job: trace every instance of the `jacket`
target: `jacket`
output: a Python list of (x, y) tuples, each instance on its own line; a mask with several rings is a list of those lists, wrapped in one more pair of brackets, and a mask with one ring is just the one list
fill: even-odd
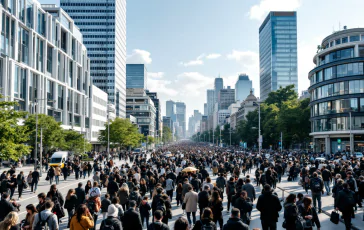
[(211, 209), (213, 213), (213, 216), (215, 220), (220, 218), (222, 217), (222, 213), (223, 207), (222, 201), (216, 201), (214, 202), (210, 201), (209, 205), (208, 205)]
[(61, 169), (59, 167), (55, 167), (54, 172), (55, 176), (60, 176), (61, 174)]
[(58, 224), (58, 220), (57, 215), (53, 214), (50, 210), (45, 210), (41, 212), (37, 214), (36, 214), (34, 219), (32, 228), (33, 230), (39, 221), (39, 215), (41, 215), (41, 219), (44, 220), (45, 220), (51, 215), (52, 215), (48, 220), (48, 225), (49, 229), (56, 230), (60, 229), (59, 228)]
[(189, 184), (191, 183), (183, 183), (182, 188), (182, 197), (184, 197), (187, 192), (188, 194), (188, 187), (193, 185)]
[(107, 212), (108, 210), (108, 208), (111, 203), (112, 202), (108, 199), (104, 198), (101, 202), (101, 211), (103, 212)]
[(293, 203), (285, 203), (284, 206), (284, 218), (286, 222), (286, 228), (293, 229), (295, 229), (295, 224), (298, 214), (298, 210), (297, 206)]
[(353, 206), (349, 204), (349, 196), (355, 197), (355, 193), (352, 191), (346, 188), (345, 188), (341, 191), (340, 191), (335, 199), (336, 204), (336, 208), (337, 206), (341, 212), (350, 210), (354, 207)]
[(80, 204), (84, 203), (86, 196), (85, 190), (82, 188), (79, 187), (75, 189), (76, 194), (78, 199), (77, 200), (77, 207)]
[(315, 208), (311, 208), (308, 212), (306, 211), (303, 205), (299, 205), (301, 206), (298, 206), (298, 210), (300, 215), (301, 215), (303, 219), (308, 220), (304, 218), (306, 217), (304, 216), (311, 215), (312, 215), (312, 222), (314, 222), (315, 223), (317, 228), (321, 228), (321, 225), (316, 211)]
[(121, 222), (118, 218), (109, 216), (110, 217), (108, 217), (104, 220), (101, 222), (100, 230), (103, 230), (105, 226), (105, 224), (110, 225), (112, 225), (114, 229), (115, 230), (123, 230)]
[(213, 230), (217, 230), (216, 224), (210, 219), (203, 218), (205, 219), (201, 219), (197, 221), (196, 222), (193, 228), (191, 229), (194, 230), (201, 230), (203, 226), (203, 225), (207, 225), (211, 226)]
[(139, 211), (141, 216), (149, 217), (149, 215), (151, 208), (150, 204), (144, 200), (142, 200), (141, 204), (140, 202)]
[(69, 211), (77, 208), (78, 206), (78, 197), (76, 195), (72, 195), (68, 201), (67, 198), (64, 205), (64, 209), (65, 208)]
[(17, 211), (15, 207), (7, 200), (1, 200), (0, 203), (0, 221), (2, 221), (9, 213), (13, 211)]
[(147, 229), (150, 230), (169, 230), (169, 226), (167, 224), (157, 221), (159, 222), (154, 222), (150, 224), (149, 225)]
[(119, 190), (117, 194), (117, 195), (119, 199), (120, 204), (126, 204), (128, 201), (129, 197), (129, 193), (127, 191), (123, 191)]
[(123, 230), (142, 230), (143, 227), (142, 226), (141, 219), (139, 213), (137, 212), (132, 208), (131, 208), (125, 212), (124, 211), (124, 215), (122, 219)]
[(249, 184), (246, 184), (242, 186), (242, 190), (247, 192), (248, 197), (253, 201), (256, 199), (256, 195), (254, 186), (252, 184), (248, 183)]
[(174, 184), (173, 180), (169, 178), (169, 179), (166, 180), (166, 191), (174, 190)]
[(80, 222), (78, 221), (77, 216), (78, 215), (74, 215), (71, 220), (70, 225), (70, 229), (73, 230), (87, 230), (94, 227), (94, 222), (90, 217), (86, 216), (81, 216), (81, 218)]
[(245, 224), (240, 220), (242, 219), (236, 218), (229, 218), (229, 219), (225, 225), (223, 226), (223, 230), (249, 230), (249, 226)]
[(256, 207), (261, 213), (260, 218), (261, 220), (269, 222), (269, 221), (274, 222), (278, 222), (279, 212), (282, 208), (278, 197), (272, 194), (272, 191), (266, 192), (262, 191), (262, 195), (259, 196)]
[(198, 196), (198, 202), (200, 209), (202, 209), (208, 206), (209, 202), (209, 193), (207, 191), (203, 191), (199, 193)]
[(198, 195), (197, 193), (191, 190), (190, 192), (186, 193), (184, 199), (184, 203), (186, 203), (186, 206), (185, 211), (188, 212), (197, 212)]

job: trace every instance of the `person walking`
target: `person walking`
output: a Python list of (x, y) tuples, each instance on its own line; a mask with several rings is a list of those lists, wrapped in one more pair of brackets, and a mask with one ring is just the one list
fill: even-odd
[(40, 225), (42, 220), (45, 220), (47, 222), (48, 226), (48, 228), (54, 230), (58, 230), (59, 228), (58, 220), (57, 215), (56, 215), (52, 213), (53, 205), (54, 205), (52, 201), (48, 200), (49, 201), (46, 201), (44, 205), (45, 209), (37, 214), (35, 216), (33, 224), (32, 229), (35, 229), (39, 223)]
[(142, 225), (140, 215), (135, 209), (136, 209), (136, 203), (133, 199), (129, 204), (129, 208), (128, 210), (124, 212), (124, 215), (122, 219), (123, 230), (142, 230)]
[(86, 230), (93, 229), (94, 227), (94, 223), (93, 216), (90, 212), (85, 204), (81, 204), (83, 205), (78, 206), (76, 213), (73, 216), (71, 220), (70, 226), (70, 230)]
[(18, 192), (19, 195), (18, 196), (19, 201), (22, 197), (22, 194), (24, 189), (25, 181), (24, 173), (22, 170), (17, 176), (17, 180)]
[(9, 230), (18, 230), (19, 228), (18, 224), (19, 218), (18, 213), (14, 211), (12, 212), (11, 212), (6, 216), (4, 220), (0, 222), (0, 229)]
[(50, 186), (52, 184), (54, 179), (55, 173), (54, 168), (51, 166), (48, 171), (47, 173), (47, 177), (50, 183)]
[(317, 206), (316, 205), (318, 202), (318, 213), (321, 213), (322, 204), (321, 199), (322, 194), (324, 194), (324, 185), (322, 179), (319, 178), (317, 173), (315, 172), (313, 173), (313, 177), (314, 178), (310, 179), (310, 187), (312, 195), (313, 203), (314, 208), (316, 209)]
[(226, 185), (227, 182), (226, 181), (223, 175), (223, 173), (220, 173), (218, 178), (216, 180), (216, 185), (221, 191), (221, 199), (223, 199), (223, 195)]
[(289, 194), (286, 199), (284, 205), (284, 221), (285, 229), (290, 230), (295, 230), (296, 228), (296, 222), (298, 214), (298, 209), (296, 205), (296, 195), (294, 194)]
[(118, 210), (116, 206), (112, 204), (108, 207), (107, 218), (102, 221), (101, 223), (100, 230), (110, 229), (119, 230), (123, 230), (121, 221), (118, 218)]
[(119, 199), (121, 206), (122, 204), (123, 210), (127, 210), (127, 206), (129, 198), (129, 189), (126, 183), (123, 183), (118, 192), (117, 195)]
[(248, 225), (250, 224), (251, 212), (253, 208), (253, 204), (251, 199), (247, 196), (247, 192), (246, 191), (242, 191), (239, 195), (239, 199), (238, 197), (235, 202), (234, 207), (240, 210), (240, 217), (243, 222), (244, 223)]
[(162, 230), (169, 230), (169, 226), (166, 224), (162, 222), (163, 216), (163, 212), (160, 210), (156, 210), (154, 214), (154, 219), (155, 221), (148, 226), (147, 229), (150, 230), (157, 230), (155, 229)]
[(230, 206), (232, 203), (232, 197), (235, 195), (236, 191), (236, 185), (234, 181), (234, 178), (232, 177), (230, 177), (229, 182), (228, 182), (226, 187), (226, 191), (228, 198), (227, 208), (227, 212), (229, 212), (230, 208)]
[(140, 202), (139, 210), (141, 218), (142, 224), (143, 227), (144, 225), (144, 221), (145, 219), (147, 229), (149, 226), (149, 218), (151, 214), (151, 207), (149, 203), (148, 202), (148, 198), (149, 197), (145, 196), (144, 197), (141, 203)]
[(249, 226), (243, 223), (241, 219), (240, 218), (240, 211), (236, 208), (232, 208), (230, 217), (226, 224), (221, 228), (219, 229), (226, 230), (249, 230)]
[(354, 192), (350, 190), (350, 185), (347, 183), (343, 183), (343, 190), (341, 190), (336, 198), (336, 210), (338, 210), (342, 212), (346, 229), (351, 229), (351, 218), (354, 211), (353, 212), (353, 207), (354, 207), (356, 203), (355, 198), (355, 194)]
[(204, 190), (199, 193), (198, 196), (198, 203), (200, 212), (200, 216), (202, 216), (203, 211), (207, 206), (208, 208), (210, 198), (209, 191), (210, 191), (210, 187), (207, 185), (205, 185), (204, 188)]
[(247, 196), (249, 197), (252, 202), (256, 199), (256, 194), (254, 186), (251, 183), (251, 181), (248, 177), (245, 181), (245, 183), (242, 187), (242, 190), (247, 192)]
[(0, 206), (0, 221), (4, 220), (4, 219), (10, 212), (17, 211), (17, 210), (9, 201), (9, 195), (8, 193), (4, 193), (1, 195)]
[(175, 182), (174, 184), (173, 178), (172, 180), (169, 176), (165, 182), (166, 184), (166, 193), (169, 197), (172, 202), (173, 197), (173, 193), (175, 186)]
[(305, 220), (305, 225), (308, 227), (304, 228), (308, 230), (313, 230), (314, 223), (316, 225), (317, 229), (318, 230), (320, 230), (321, 226), (317, 213), (315, 208), (312, 207), (312, 199), (308, 197), (304, 197), (303, 200), (302, 205), (298, 206), (299, 215)]
[(279, 198), (273, 194), (272, 190), (270, 185), (266, 184), (263, 189), (262, 194), (259, 196), (256, 207), (259, 212), (261, 213), (260, 217), (263, 230), (276, 230), (277, 228), (277, 224), (279, 215), (279, 211), (281, 211), (282, 207), (280, 203)]
[(57, 166), (54, 168), (54, 172), (55, 180), (56, 184), (59, 184), (59, 178), (61, 174), (61, 170), (59, 166)]
[[(189, 186), (188, 188), (188, 192), (186, 193), (184, 198), (184, 202), (186, 205), (185, 211), (186, 211), (188, 221), (190, 225), (191, 227), (191, 225), (196, 223), (196, 216), (198, 200), (198, 194), (194, 191), (193, 190), (192, 186)], [(191, 220), (191, 212), (193, 217), (193, 223)]]
[(32, 229), (33, 224), (35, 216), (38, 213), (34, 205), (32, 204), (30, 204), (26, 206), (26, 210), (27, 214), (26, 213), (25, 221), (23, 225), (23, 229), (25, 230)]
[(31, 175), (32, 175), (31, 192), (37, 193), (36, 192), (40, 176), (38, 169), (38, 168), (34, 171), (33, 171)]
[(322, 177), (324, 185), (327, 195), (330, 195), (331, 191), (330, 184), (332, 180), (332, 175), (330, 171), (325, 167), (327, 166), (323, 166), (321, 170), (322, 170)]
[(212, 194), (209, 204), (210, 209), (211, 208), (213, 215), (213, 220), (215, 224), (218, 222), (219, 222), (219, 226), (221, 230), (223, 227), (223, 217), (222, 213), (223, 209), (222, 199), (221, 199), (218, 191), (213, 191)]
[(47, 198), (51, 198), (49, 199), (53, 202), (54, 206), (52, 210), (52, 212), (56, 214), (57, 216), (58, 221), (65, 216), (64, 210), (63, 207), (64, 203), (64, 199), (62, 195), (58, 190), (55, 183), (54, 185), (51, 185), (50, 190), (47, 194)]
[(214, 223), (213, 218), (213, 214), (211, 209), (207, 207), (205, 208), (204, 208), (201, 216), (199, 222), (198, 220), (192, 229), (193, 230), (202, 230), (204, 229), (217, 230), (216, 224)]
[(84, 202), (86, 198), (86, 193), (84, 189), (82, 187), (83, 185), (81, 181), (79, 184), (78, 182), (78, 186), (75, 190), (75, 193), (77, 197), (77, 203), (76, 207), (77, 207), (81, 204), (84, 203)]
[(78, 198), (74, 189), (69, 189), (65, 200), (64, 207), (67, 210), (68, 214), (68, 222), (67, 226), (69, 229), (70, 225), (71, 219), (75, 212), (77, 207), (78, 207)]

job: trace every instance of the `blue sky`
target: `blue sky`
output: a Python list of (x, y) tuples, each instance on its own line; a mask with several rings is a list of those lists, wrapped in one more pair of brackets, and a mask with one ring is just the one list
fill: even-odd
[[(296, 10), (298, 17), (298, 83), (299, 93), (310, 85), (306, 76), (314, 66), (312, 60), (322, 39), (346, 24), (348, 28), (359, 27), (364, 27), (363, 0), (348, 0), (344, 2), (339, 0), (202, 0), (127, 0), (127, 50), (129, 63), (145, 63), (149, 72), (148, 79), (148, 89), (158, 92), (163, 106), (162, 113), (165, 114), (165, 101), (170, 99), (185, 102), (187, 107), (187, 117), (191, 115), (194, 109), (198, 109), (203, 113), (203, 104), (206, 100), (206, 89), (213, 87), (214, 78), (220, 75), (224, 80), (224, 85), (234, 87), (239, 73), (247, 73), (252, 80), (256, 95), (259, 96), (259, 51), (258, 28), (270, 10)], [(41, 3), (55, 3), (59, 5), (59, 0), (41, 0)]]

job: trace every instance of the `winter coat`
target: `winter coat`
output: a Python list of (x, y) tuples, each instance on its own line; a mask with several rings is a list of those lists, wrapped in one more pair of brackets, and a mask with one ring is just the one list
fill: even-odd
[(285, 203), (284, 206), (284, 218), (286, 222), (286, 228), (289, 229), (295, 229), (295, 224), (298, 214), (298, 210), (297, 206), (293, 203)]
[(249, 230), (249, 226), (243, 223), (241, 219), (237, 218), (230, 218), (227, 222), (223, 227), (223, 230)]
[(278, 222), (279, 212), (282, 208), (278, 197), (272, 194), (272, 190), (268, 192), (262, 192), (262, 195), (259, 196), (256, 207), (260, 212), (261, 213), (260, 218), (261, 220), (269, 222)]
[(186, 212), (197, 212), (198, 196), (199, 195), (195, 192), (191, 190), (190, 192), (186, 193), (184, 199), (184, 203), (186, 203)]
[(70, 225), (70, 229), (75, 230), (87, 230), (94, 227), (94, 221), (87, 216), (81, 216), (81, 218), (80, 222), (78, 222), (77, 215), (74, 215), (71, 220)]

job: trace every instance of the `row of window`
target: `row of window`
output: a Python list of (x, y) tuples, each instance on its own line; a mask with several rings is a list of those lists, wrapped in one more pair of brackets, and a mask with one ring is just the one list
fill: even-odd
[(102, 121), (96, 119), (92, 119), (92, 123), (94, 126), (98, 126), (103, 127), (105, 123), (106, 122)]
[(115, 35), (83, 35), (84, 38), (115, 38)]
[(335, 61), (344, 59), (353, 58), (354, 56), (354, 48), (347, 48), (345, 49), (337, 50), (329, 53), (325, 55), (319, 57), (319, 61), (318, 65), (321, 65), (329, 63)]
[(105, 44), (105, 41), (84, 41), (85, 46), (87, 44), (105, 45), (108, 45), (115, 44), (115, 42), (113, 41), (108, 41), (107, 44)]
[(115, 29), (109, 28), (111, 29), (107, 29), (93, 28), (84, 28), (79, 30), (82, 32), (115, 32)]
[(115, 13), (115, 10), (107, 10), (93, 9), (95, 10), (91, 9), (86, 10), (80, 9), (76, 9), (78, 10), (67, 10), (67, 13)]
[[(321, 119), (313, 120), (312, 123), (312, 129), (310, 129), (314, 132), (335, 131), (341, 131), (356, 130), (360, 130), (364, 129), (364, 117), (352, 117), (350, 120), (350, 117), (336, 117), (338, 118)], [(351, 126), (350, 124), (351, 121)]]
[(77, 25), (92, 25), (107, 26), (113, 26), (116, 24), (113, 22), (84, 22), (80, 21), (82, 22), (77, 22)]
[(66, 3), (62, 2), (61, 5), (61, 7), (66, 6), (97, 6), (95, 7), (104, 6), (108, 7), (111, 6), (115, 6), (115, 4), (113, 3)]
[(113, 51), (116, 49), (114, 48), (102, 47), (100, 48), (89, 48), (86, 50), (91, 51)]
[(114, 67), (98, 67), (92, 66), (91, 65), (90, 70), (114, 70)]
[(90, 54), (87, 56), (92, 57), (113, 57), (116, 55), (112, 54)]
[(106, 117), (107, 113), (106, 115), (106, 111), (99, 109), (95, 107), (93, 107), (93, 112), (94, 114)]
[(106, 101), (102, 99), (97, 96), (94, 95), (93, 98), (93, 102), (97, 103), (98, 104), (102, 105), (106, 107), (107, 105), (107, 101)]
[(350, 36), (348, 38), (348, 36), (336, 39), (332, 41), (331, 41), (325, 45), (324, 49), (335, 46), (341, 44), (351, 42), (364, 41), (364, 35), (352, 35)]
[(349, 99), (342, 99), (330, 101), (319, 103), (316, 104), (311, 107), (311, 117), (320, 116), (322, 115), (333, 114), (352, 112), (360, 112), (358, 111), (364, 112), (364, 98), (360, 98), (360, 100), (357, 99), (359, 98), (351, 98)]
[(349, 81), (339, 82), (322, 86), (312, 90), (311, 95), (311, 101), (312, 101), (323, 98), (334, 96), (350, 94), (364, 93), (364, 80), (351, 80), (353, 81)]
[(71, 18), (76, 19), (87, 19), (91, 20), (100, 19), (115, 19), (115, 16), (74, 16)]
[(335, 78), (347, 77), (348, 76), (363, 75), (364, 67), (362, 66), (364, 66), (363, 62), (358, 62), (360, 63), (351, 63), (334, 66), (321, 70), (310, 76), (310, 84), (312, 85), (317, 83)]

